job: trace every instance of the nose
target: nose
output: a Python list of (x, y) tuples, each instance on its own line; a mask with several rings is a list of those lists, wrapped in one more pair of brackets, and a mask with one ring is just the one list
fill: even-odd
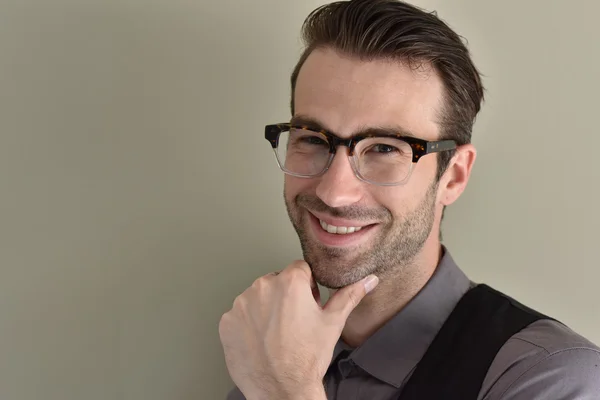
[(333, 208), (341, 207), (351, 205), (359, 201), (363, 195), (363, 182), (358, 179), (353, 169), (348, 156), (347, 149), (339, 149), (334, 157), (329, 168), (321, 177), (316, 190), (316, 194), (324, 203)]

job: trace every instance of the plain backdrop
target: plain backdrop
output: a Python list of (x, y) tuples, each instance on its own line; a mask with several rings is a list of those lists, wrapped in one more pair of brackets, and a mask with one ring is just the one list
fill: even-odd
[[(4, 400), (191, 400), (223, 398), (232, 385), (225, 368), (217, 328), (220, 316), (255, 278), (301, 257), (297, 238), (288, 221), (282, 198), (282, 175), (263, 136), (264, 125), (289, 120), (289, 76), (300, 52), (299, 29), (308, 12), (325, 2), (313, 0), (208, 1), (204, 0), (3, 0), (0, 7), (0, 396)], [(480, 152), (470, 184), (462, 198), (448, 210), (444, 226), (445, 242), (462, 268), (476, 281), (484, 281), (557, 318), (596, 342), (600, 342), (598, 282), (599, 150), (600, 37), (596, 26), (600, 3), (587, 0), (502, 0), (421, 0), (417, 4), (435, 11), (469, 41), (476, 63), (486, 77), (487, 101), (475, 127), (473, 139)]]

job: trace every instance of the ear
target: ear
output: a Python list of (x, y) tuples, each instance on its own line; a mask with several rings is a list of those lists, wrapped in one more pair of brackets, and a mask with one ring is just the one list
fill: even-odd
[(471, 144), (467, 144), (458, 147), (454, 156), (451, 160), (444, 174), (440, 180), (439, 189), (440, 203), (445, 206), (452, 204), (457, 200), (465, 189), (469, 180), (472, 168), (475, 161), (477, 153), (475, 147)]

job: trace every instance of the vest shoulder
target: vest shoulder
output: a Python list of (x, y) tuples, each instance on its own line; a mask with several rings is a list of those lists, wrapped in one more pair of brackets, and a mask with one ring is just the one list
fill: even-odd
[[(588, 348), (598, 352), (599, 347), (581, 335), (562, 323), (548, 318), (543, 318), (532, 323), (512, 336), (504, 345), (500, 353), (512, 353), (511, 350), (516, 349), (516, 354), (522, 354), (524, 349), (529, 349), (528, 354), (540, 352), (548, 354), (569, 349), (582, 348)], [(528, 307), (517, 300), (488, 286), (486, 292), (492, 292), (496, 295), (505, 296), (511, 300), (513, 304), (534, 314), (539, 314), (536, 310)], [(474, 287), (479, 285), (471, 285)], [(484, 287), (487, 285), (480, 285)]]

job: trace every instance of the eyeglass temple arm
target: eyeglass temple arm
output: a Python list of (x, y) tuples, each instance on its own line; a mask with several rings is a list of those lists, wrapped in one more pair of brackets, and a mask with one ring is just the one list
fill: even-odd
[(441, 141), (427, 142), (426, 154), (444, 151), (451, 150), (455, 149), (457, 146), (456, 147), (456, 142), (453, 140), (443, 140)]

